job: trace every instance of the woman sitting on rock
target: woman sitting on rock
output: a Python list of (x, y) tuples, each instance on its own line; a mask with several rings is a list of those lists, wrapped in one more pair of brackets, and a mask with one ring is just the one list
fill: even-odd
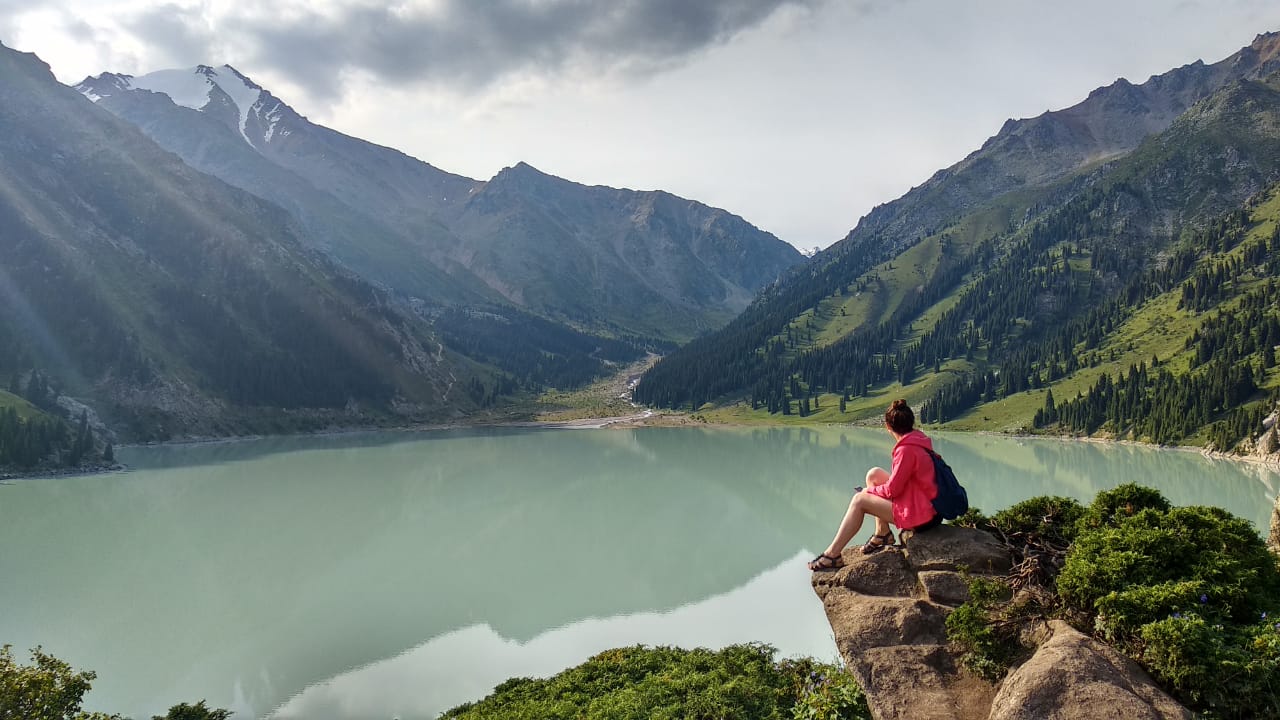
[(903, 530), (922, 531), (939, 525), (942, 519), (935, 511), (931, 502), (937, 495), (931, 440), (921, 431), (914, 429), (914, 414), (904, 399), (894, 401), (884, 415), (885, 427), (896, 440), (892, 453), (891, 472), (875, 466), (866, 475), (867, 488), (856, 492), (833, 540), (826, 550), (807, 564), (811, 570), (828, 570), (843, 566), (841, 552), (860, 529), (867, 514), (875, 518), (876, 532), (862, 548), (863, 554), (871, 554), (895, 543), (889, 522)]

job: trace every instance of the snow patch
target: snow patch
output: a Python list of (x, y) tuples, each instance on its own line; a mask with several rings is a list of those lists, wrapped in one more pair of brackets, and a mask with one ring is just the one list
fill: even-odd
[(229, 65), (213, 68), (201, 65), (194, 68), (161, 70), (131, 79), (132, 87), (166, 94), (175, 104), (201, 111), (209, 104), (211, 91), (216, 86), (231, 99), (240, 114), (240, 132), (245, 141), (253, 145), (246, 133), (249, 114), (261, 100), (262, 90), (250, 82)]
[(161, 93), (169, 97), (175, 104), (201, 111), (208, 103), (210, 94), (214, 85), (212, 79), (201, 72), (201, 68), (161, 70), (132, 78), (132, 87)]
[[(277, 101), (275, 105), (268, 111), (264, 114), (261, 113), (261, 104), (256, 111), (260, 119), (268, 123), (264, 134), (264, 141), (270, 142), (275, 134), (277, 125), (283, 116), (283, 104)], [(288, 135), (288, 129), (282, 129), (280, 137), (284, 137)]]
[(116, 91), (126, 91), (132, 89), (131, 81), (132, 77), (128, 75), (117, 75), (104, 72), (96, 78), (88, 77), (74, 88), (95, 104), (105, 97), (109, 97)]
[(212, 72), (213, 76), (211, 80), (217, 84), (232, 100), (239, 110), (241, 119), (240, 130), (246, 142), (250, 142), (246, 132), (249, 113), (260, 100), (262, 93), (262, 89), (252, 84), (229, 65), (224, 65)]

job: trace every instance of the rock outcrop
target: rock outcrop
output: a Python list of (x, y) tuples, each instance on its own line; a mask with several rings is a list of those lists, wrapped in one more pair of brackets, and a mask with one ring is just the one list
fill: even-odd
[(1028, 661), (1014, 670), (1005, 678), (993, 702), (988, 720), (1097, 720), (1103, 718), (1131, 720), (1163, 720), (1169, 718), (1191, 718), (1190, 713), (1156, 686), (1147, 674), (1134, 662), (1111, 648), (1088, 637), (1061, 621), (1051, 621), (1050, 627), (1051, 636)]
[(945, 526), (907, 539), (904, 548), (895, 547), (867, 556), (854, 549), (844, 551), (844, 568), (813, 573), (812, 584), (822, 601), (843, 659), (866, 692), (873, 717), (879, 720), (995, 720), (1101, 718), (1189, 718), (1191, 714), (1160, 690), (1136, 664), (1111, 649), (1056, 621), (1039, 634), (1045, 639), (1034, 655), (997, 685), (966, 671), (946, 644), (945, 615), (968, 599), (968, 575), (1001, 575), (1009, 571), (1012, 558), (987, 532)]

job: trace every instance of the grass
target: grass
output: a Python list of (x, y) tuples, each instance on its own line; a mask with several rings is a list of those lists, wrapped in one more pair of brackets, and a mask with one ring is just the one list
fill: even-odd
[(34, 417), (40, 417), (46, 415), (26, 400), (18, 396), (12, 394), (4, 390), (0, 390), (0, 411), (12, 407), (17, 411), (18, 416), (24, 420), (28, 420)]
[[(1096, 367), (1083, 368), (1045, 388), (1029, 391), (978, 406), (955, 419), (936, 427), (943, 430), (1029, 432), (1036, 411), (1042, 408), (1050, 388), (1060, 404), (1088, 391), (1104, 373), (1113, 376), (1126, 373), (1131, 365), (1152, 364), (1154, 358), (1176, 375), (1189, 372), (1192, 351), (1186, 350), (1187, 341), (1213, 311), (1198, 313), (1178, 309), (1181, 285), (1146, 302), (1103, 339), (1096, 352), (1101, 361)], [(856, 330), (884, 320), (943, 263), (942, 239), (951, 245), (950, 253), (965, 253), (990, 238), (1009, 231), (1011, 219), (1040, 197), (1040, 190), (1015, 193), (926, 238), (887, 263), (879, 265), (845, 287), (868, 283), (867, 291), (832, 295), (790, 323), (800, 339), (786, 356), (832, 344)], [(839, 411), (839, 395), (827, 393), (818, 396), (818, 408), (803, 417), (751, 409), (746, 395), (723, 398), (697, 409), (695, 420), (738, 425), (809, 426), (831, 424), (876, 424), (887, 403), (901, 396), (915, 407), (978, 365), (955, 359), (945, 362), (939, 374), (925, 368), (910, 385), (888, 384), (847, 402), (844, 414)], [(1253, 239), (1269, 236), (1280, 221), (1280, 193), (1278, 189), (1254, 208), (1250, 236), (1233, 251), (1202, 260), (1209, 263), (1243, 255), (1243, 246)], [(963, 282), (912, 321), (912, 333), (888, 352), (905, 347), (933, 328), (941, 317), (958, 303), (969, 282)], [(1238, 296), (1269, 278), (1249, 276), (1239, 284), (1237, 297), (1220, 305), (1223, 310), (1238, 304)], [(1078, 253), (1069, 260), (1074, 271), (1091, 277), (1091, 259)], [(1264, 391), (1280, 386), (1280, 367), (1270, 371), (1262, 385)], [(1204, 438), (1190, 437), (1184, 443), (1203, 446)], [(979, 350), (977, 363), (983, 362), (984, 351)], [(774, 339), (787, 337), (785, 330)]]
[(970, 364), (962, 360), (953, 360), (943, 365), (942, 372), (936, 375), (931, 373), (906, 387), (897, 382), (870, 391), (867, 395), (849, 398), (844, 414), (839, 412), (840, 394), (824, 393), (818, 396), (818, 409), (803, 418), (797, 412), (790, 415), (771, 414), (765, 409), (752, 410), (748, 401), (741, 398), (731, 398), (719, 403), (709, 403), (698, 409), (696, 416), (709, 422), (753, 425), (760, 424), (794, 426), (821, 424), (865, 424), (878, 426), (884, 411), (894, 399), (904, 398), (913, 406), (917, 406), (968, 369)]
[[(1144, 362), (1150, 366), (1154, 357), (1158, 357), (1162, 365), (1176, 376), (1190, 371), (1191, 352), (1185, 349), (1187, 341), (1214, 310), (1203, 313), (1177, 309), (1182, 290), (1179, 286), (1146, 302), (1104, 340), (1097, 351), (1106, 360), (1096, 367), (1083, 369), (1043, 389), (1028, 391), (979, 406), (942, 426), (951, 430), (996, 430), (1010, 432), (1025, 431), (1030, 428), (1036, 411), (1044, 406), (1047, 392), (1051, 389), (1058, 403), (1088, 391), (1104, 373), (1113, 376), (1127, 372), (1129, 367)], [(1243, 242), (1231, 251), (1203, 259), (1202, 264), (1243, 257), (1245, 245), (1254, 240), (1270, 236), (1280, 219), (1280, 191), (1276, 191), (1253, 211), (1254, 225)], [(1254, 277), (1240, 282), (1235, 297), (1220, 305), (1219, 309), (1230, 309), (1239, 304), (1239, 296), (1266, 281), (1267, 277)], [(1262, 386), (1263, 391), (1280, 386), (1280, 369), (1272, 368)], [(1203, 445), (1206, 438), (1195, 436), (1186, 440), (1189, 445)], [(1116, 360), (1109, 359), (1114, 351)]]

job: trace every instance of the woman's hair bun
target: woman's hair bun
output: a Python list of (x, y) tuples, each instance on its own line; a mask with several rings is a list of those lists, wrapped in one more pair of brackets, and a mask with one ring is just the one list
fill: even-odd
[(914, 414), (904, 399), (895, 399), (885, 413), (885, 424), (898, 434), (905, 434), (912, 431), (915, 419)]

